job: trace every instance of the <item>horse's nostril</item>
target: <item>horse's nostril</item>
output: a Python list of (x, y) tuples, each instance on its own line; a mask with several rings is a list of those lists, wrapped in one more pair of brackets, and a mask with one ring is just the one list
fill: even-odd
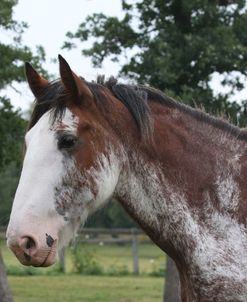
[(26, 237), (22, 237), (20, 242), (19, 245), (23, 252), (26, 259), (27, 260), (29, 260), (29, 257), (33, 257), (33, 256), (37, 251), (37, 244), (34, 238), (30, 236), (24, 236)]
[(27, 237), (25, 238), (26, 240), (26, 246), (25, 246), (27, 250), (32, 249), (35, 247), (35, 242), (31, 237)]

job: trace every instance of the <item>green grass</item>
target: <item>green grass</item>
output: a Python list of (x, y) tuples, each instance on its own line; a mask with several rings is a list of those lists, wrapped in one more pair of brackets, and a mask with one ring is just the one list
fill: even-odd
[(66, 275), (62, 276), (43, 276), (21, 277), (10, 276), (9, 279), (10, 285), (16, 302), (78, 302), (158, 302), (162, 301), (163, 284), (164, 280), (163, 278), (142, 277), (123, 277), (89, 276)]

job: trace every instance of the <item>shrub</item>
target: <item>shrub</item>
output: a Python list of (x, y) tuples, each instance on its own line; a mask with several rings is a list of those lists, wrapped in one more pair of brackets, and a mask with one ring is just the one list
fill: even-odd
[(91, 253), (84, 249), (85, 250), (83, 250), (78, 247), (77, 247), (72, 250), (72, 258), (74, 270), (75, 274), (76, 273), (87, 275), (102, 275), (103, 273), (103, 269)]
[(160, 265), (153, 263), (152, 266), (152, 270), (147, 274), (150, 276), (157, 277), (161, 277), (165, 276), (165, 270), (166, 272), (165, 264)]
[(130, 273), (127, 266), (126, 265), (123, 265), (119, 266), (112, 266), (107, 270), (106, 274), (110, 276), (123, 276), (130, 275)]

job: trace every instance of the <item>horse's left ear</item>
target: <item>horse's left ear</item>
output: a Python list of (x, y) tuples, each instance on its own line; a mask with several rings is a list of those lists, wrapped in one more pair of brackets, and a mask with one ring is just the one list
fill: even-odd
[(58, 55), (60, 70), (60, 74), (61, 80), (66, 90), (69, 94), (73, 103), (79, 104), (81, 99), (88, 100), (93, 98), (93, 94), (92, 93), (84, 81), (73, 72), (70, 67), (66, 60), (60, 55)]

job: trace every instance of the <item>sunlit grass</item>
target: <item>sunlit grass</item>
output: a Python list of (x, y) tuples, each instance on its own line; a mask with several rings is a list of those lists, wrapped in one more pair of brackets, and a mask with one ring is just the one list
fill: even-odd
[(44, 276), (18, 277), (10, 276), (9, 280), (14, 296), (15, 302), (70, 302), (158, 302), (162, 301), (163, 283), (165, 278), (139, 277), (134, 277), (130, 276), (126, 277), (87, 276), (69, 275), (62, 276)]

